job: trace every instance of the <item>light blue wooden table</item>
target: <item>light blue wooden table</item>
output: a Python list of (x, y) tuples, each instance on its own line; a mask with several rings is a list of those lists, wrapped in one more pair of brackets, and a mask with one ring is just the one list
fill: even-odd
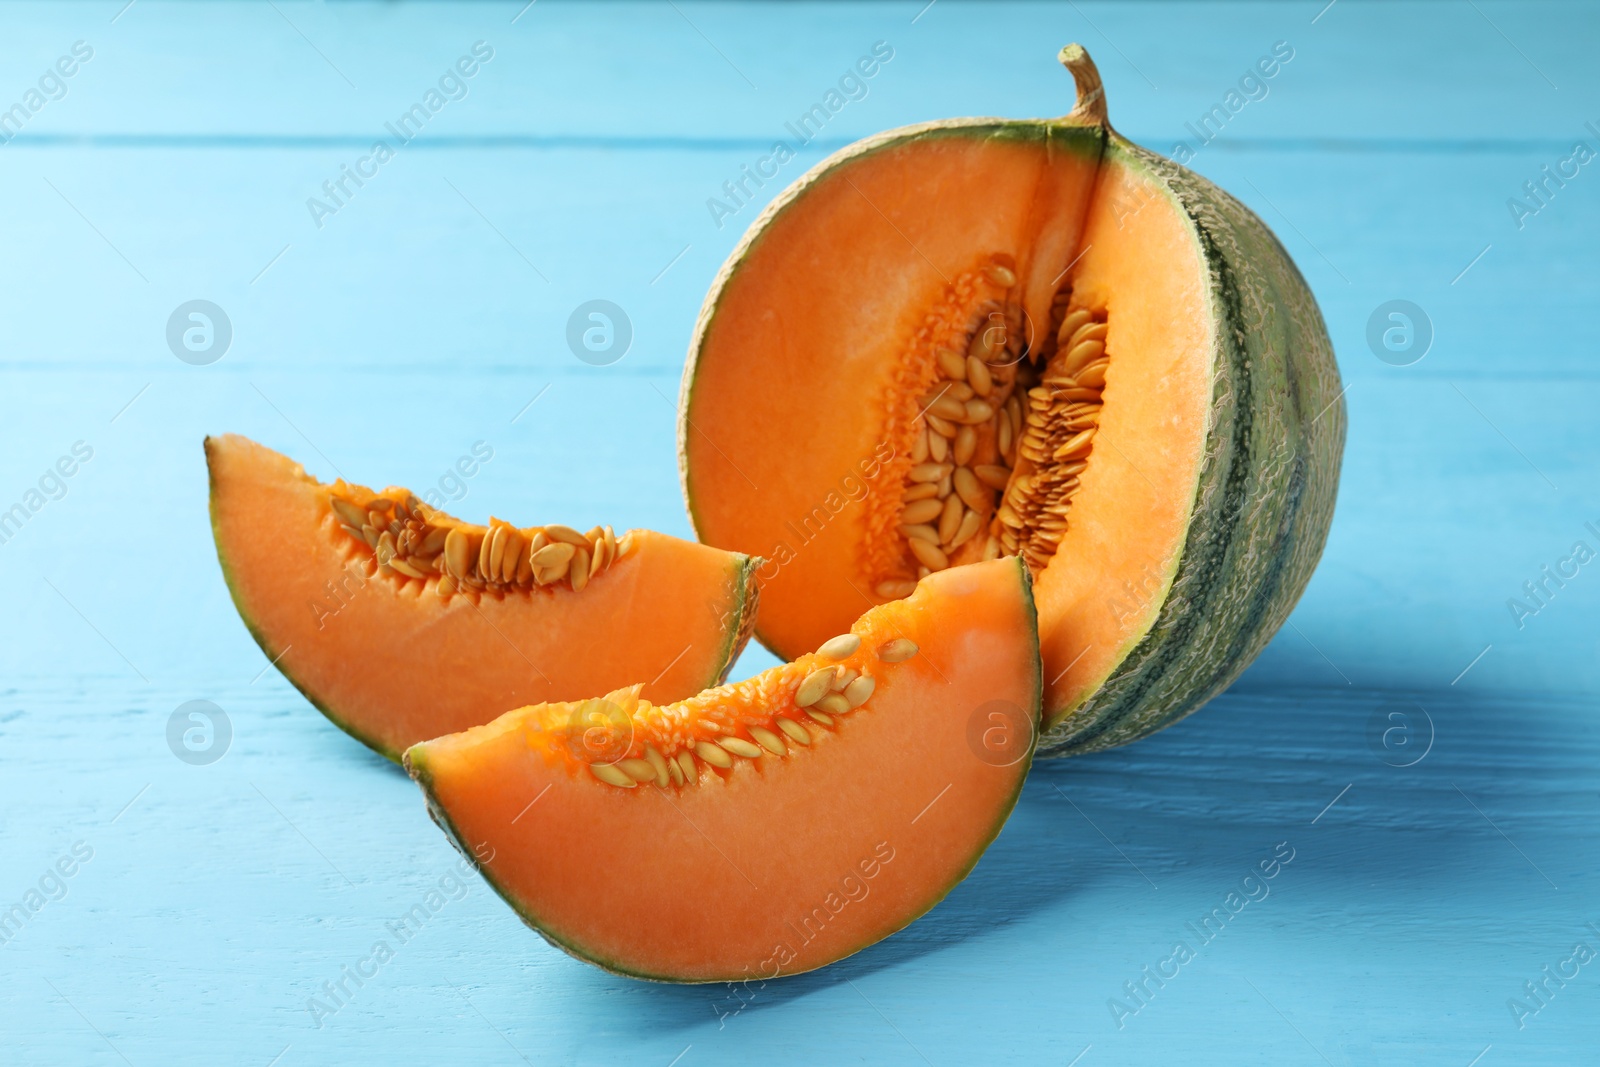
[[(103, 3), (0, 7), (0, 108), (21, 101), (0, 151), (0, 505), (40, 503), (0, 547), (0, 907), (25, 906), (0, 948), (0, 1063), (79, 1065), (929, 1063), (1571, 1064), (1600, 1058), (1600, 730), (1600, 562), (1525, 598), (1581, 541), (1600, 549), (1600, 395), (1594, 310), (1600, 297), (1600, 163), (1582, 163), (1536, 205), (1523, 191), (1585, 143), (1600, 150), (1600, 11), (1579, 3), (955, 4), (651, 6)], [(267, 664), (235, 616), (216, 566), (206, 521), (202, 434), (238, 430), (297, 455), (318, 475), (430, 485), (479, 440), (495, 449), (458, 506), (464, 513), (687, 530), (675, 476), (673, 400), (699, 297), (759, 202), (716, 224), (706, 205), (879, 40), (894, 56), (782, 177), (879, 128), (954, 114), (1061, 114), (1072, 101), (1055, 49), (1082, 40), (1101, 62), (1117, 126), (1166, 152), (1279, 40), (1295, 56), (1192, 162), (1255, 208), (1279, 232), (1321, 299), (1349, 387), (1350, 437), (1338, 513), (1324, 563), (1290, 623), (1239, 685), (1201, 714), (1137, 747), (1039, 768), (1002, 837), (950, 899), (904, 933), (828, 971), (772, 984), (747, 1003), (718, 988), (669, 988), (615, 978), (559, 955), (471, 879), (329, 1018), (306, 1009), (456, 863), (407, 778), (327, 725)], [(634, 329), (627, 357), (607, 367), (580, 363), (564, 342), (568, 315), (591, 298), (619, 303)], [(493, 53), (392, 160), (362, 164), (373, 141), (479, 42)], [(1434, 336), (1421, 362), (1395, 367), (1368, 348), (1368, 317), (1396, 298), (1421, 306)], [(190, 766), (168, 749), (168, 717), (190, 699), (224, 708), (233, 734), (219, 762)], [(223, 308), (233, 335), (220, 362), (182, 363), (165, 340), (173, 309), (199, 298)], [(358, 164), (370, 175), (317, 224), (306, 201)], [(1274, 850), (1293, 859), (1233, 915), (1228, 896)], [(1207, 942), (1189, 927), (1220, 906), (1230, 918)]]

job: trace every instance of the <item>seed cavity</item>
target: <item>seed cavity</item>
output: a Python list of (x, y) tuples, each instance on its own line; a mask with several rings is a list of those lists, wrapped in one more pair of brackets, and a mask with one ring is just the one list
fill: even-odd
[(1045, 364), (1037, 384), (1028, 389), (1028, 410), (1014, 464), (1014, 473), (1003, 492), (984, 550), (984, 559), (1018, 553), (1036, 573), (1047, 565), (1068, 529), (1071, 504), (1095, 445), (1109, 360), (1104, 351), (1109, 322), (1105, 310), (1070, 305), (1070, 296), (1057, 298), (1064, 313), (1056, 335), (1055, 353)]
[[(735, 770), (741, 760), (758, 761), (763, 769), (816, 743), (812, 730), (837, 730), (843, 719), (868, 706), (878, 687), (879, 664), (901, 662), (916, 654), (917, 646), (906, 638), (897, 638), (869, 647), (854, 633), (838, 635), (784, 669), (711, 690), (687, 702), (657, 707), (639, 696), (640, 685), (617, 691), (604, 698), (575, 705), (548, 705), (560, 717), (546, 720), (530, 732), (530, 744), (549, 745), (531, 739), (562, 731), (564, 751), (582, 760), (590, 759), (591, 734), (597, 729), (612, 741), (617, 737), (615, 716), (619, 710), (629, 718), (628, 747), (610, 762), (587, 765), (594, 779), (621, 789), (651, 784), (664, 790), (696, 787), (718, 772)], [(750, 708), (772, 709), (762, 717), (746, 717)]]
[(1036, 572), (1047, 564), (1068, 528), (1067, 515), (1083, 466), (1092, 454), (1106, 380), (1108, 323), (1105, 310), (1074, 304), (1069, 286), (1052, 301), (1049, 326), (1032, 339), (1023, 335), (1022, 288), (1013, 256), (995, 252), (952, 281), (917, 331), (889, 389), (885, 433), (888, 440), (911, 444), (898, 516), (872, 513), (864, 565), (873, 592), (885, 600), (911, 595), (917, 578), (948, 567), (1007, 554), (1020, 554)]
[(625, 553), (632, 541), (626, 536), (619, 542), (610, 527), (595, 527), (585, 535), (561, 524), (520, 529), (492, 517), (487, 527), (466, 523), (424, 504), (404, 489), (389, 489), (384, 496), (375, 496), (370, 489), (340, 481), (328, 487), (331, 512), (354, 554), (369, 556), (378, 573), (402, 582), (413, 579), (431, 587), (442, 600), (464, 592), (475, 601), (486, 593), (499, 598), (511, 592), (527, 592), (564, 582), (578, 592)]

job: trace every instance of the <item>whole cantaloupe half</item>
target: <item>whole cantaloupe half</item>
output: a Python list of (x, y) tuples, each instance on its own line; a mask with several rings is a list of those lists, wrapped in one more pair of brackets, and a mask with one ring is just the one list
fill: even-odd
[(519, 528), (495, 519), (487, 526), (468, 523), (423, 504), (405, 489), (319, 483), (292, 459), (242, 437), (229, 435), (205, 440), (211, 487), (210, 512), (219, 561), (240, 616), (271, 662), (333, 723), (391, 760), (418, 741), (478, 725), (509, 708), (536, 701), (570, 699), (641, 682), (644, 695), (665, 702), (722, 682), (747, 641), (757, 596), (753, 573), (758, 560), (646, 530), (578, 532), (561, 525)]
[(932, 574), (907, 598), (869, 609), (853, 626), (795, 661), (680, 702), (655, 706), (631, 689), (588, 700), (522, 708), (475, 729), (421, 743), (405, 753), (405, 765), (424, 790), (433, 818), (524, 921), (561, 949), (617, 973), (676, 982), (761, 981), (821, 967), (886, 937), (931, 908), (971, 870), (1016, 803), (1033, 752), (1042, 683), (1029, 576), (1016, 558)]
[(843, 149), (796, 182), (755, 221), (714, 282), (696, 327), (681, 394), (680, 451), (684, 487), (694, 529), (705, 543), (767, 557), (756, 636), (781, 657), (812, 647), (866, 607), (910, 594), (918, 577), (959, 564), (1016, 553), (1034, 571), (1046, 689), (1041, 753), (1054, 756), (1124, 744), (1178, 720), (1229, 685), (1281, 626), (1312, 574), (1331, 521), (1346, 425), (1341, 386), (1328, 334), (1307, 283), (1259, 217), (1205, 179), (1124, 139), (1108, 125), (1099, 74), (1075, 44), (1060, 56), (1078, 81), (1078, 107), (1061, 120), (956, 119), (892, 130)]

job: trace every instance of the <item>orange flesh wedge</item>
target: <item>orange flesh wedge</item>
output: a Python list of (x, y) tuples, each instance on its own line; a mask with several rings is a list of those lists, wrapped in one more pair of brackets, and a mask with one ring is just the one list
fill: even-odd
[[(1040, 706), (1041, 679), (1029, 578), (1019, 559), (1011, 558), (944, 571), (925, 579), (911, 597), (869, 610), (851, 629), (860, 644), (849, 641), (676, 704), (653, 706), (623, 691), (603, 700), (522, 708), (475, 729), (418, 744), (404, 761), (425, 792), (433, 817), (527, 923), (560, 948), (609, 970), (639, 977), (681, 982), (742, 981), (804, 972), (842, 958), (898, 930), (938, 902), (972, 867), (1011, 811), (1029, 765)], [(841, 669), (873, 678), (871, 692), (856, 707), (817, 719), (796, 705), (796, 693), (814, 672)], [(693, 773), (683, 780), (661, 770), (670, 761)]]
[[(240, 615), (270, 660), (337, 725), (392, 760), (418, 741), (481, 724), (508, 708), (539, 701), (573, 699), (641, 682), (644, 697), (665, 701), (692, 694), (723, 680), (743, 647), (756, 603), (753, 559), (641, 529), (623, 535), (619, 556), (578, 590), (566, 581), (539, 588), (441, 598), (436, 571), (423, 578), (379, 573), (374, 551), (340, 524), (329, 501), (334, 490), (376, 496), (359, 486), (323, 486), (289, 458), (237, 435), (206, 439), (213, 530), (222, 567)], [(405, 490), (386, 490), (384, 495), (404, 499)]]

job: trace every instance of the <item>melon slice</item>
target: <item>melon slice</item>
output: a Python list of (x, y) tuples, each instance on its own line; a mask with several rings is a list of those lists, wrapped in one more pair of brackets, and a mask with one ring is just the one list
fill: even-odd
[(1100, 78), (1083, 50), (1071, 45), (1061, 56), (1078, 81), (1078, 107), (1055, 120), (953, 119), (889, 131), (843, 149), (797, 181), (756, 220), (715, 281), (696, 327), (681, 391), (680, 450), (684, 488), (695, 532), (704, 542), (769, 558), (755, 635), (781, 657), (810, 647), (859, 612), (863, 595), (886, 601), (906, 595), (923, 573), (1016, 553), (1034, 570), (1047, 686), (1041, 755), (1069, 754), (1128, 742), (1180, 719), (1231, 683), (1281, 626), (1313, 572), (1331, 522), (1345, 430), (1343, 392), (1324, 322), (1301, 275), (1262, 220), (1207, 180), (1124, 139), (1108, 125)]
[(1031, 759), (1042, 684), (1029, 576), (1017, 558), (943, 571), (922, 581), (912, 596), (868, 610), (850, 630), (791, 663), (673, 704), (655, 705), (628, 689), (589, 701), (522, 708), (475, 729), (418, 744), (405, 754), (405, 765), (424, 790), (432, 816), (524, 921), (558, 947), (610, 971), (680, 983), (766, 979), (821, 967), (886, 937), (929, 909), (969, 872), (1012, 810)]
[(417, 741), (481, 724), (507, 708), (531, 702), (577, 698), (640, 682), (644, 697), (666, 702), (721, 682), (746, 643), (756, 607), (755, 559), (641, 529), (616, 536), (607, 526), (584, 534), (559, 525), (519, 529), (494, 519), (488, 527), (470, 525), (427, 506), (401, 487), (377, 492), (357, 484), (320, 484), (291, 459), (240, 436), (206, 438), (212, 526), (221, 567), (241, 618), (273, 664), (336, 725), (392, 760)]

